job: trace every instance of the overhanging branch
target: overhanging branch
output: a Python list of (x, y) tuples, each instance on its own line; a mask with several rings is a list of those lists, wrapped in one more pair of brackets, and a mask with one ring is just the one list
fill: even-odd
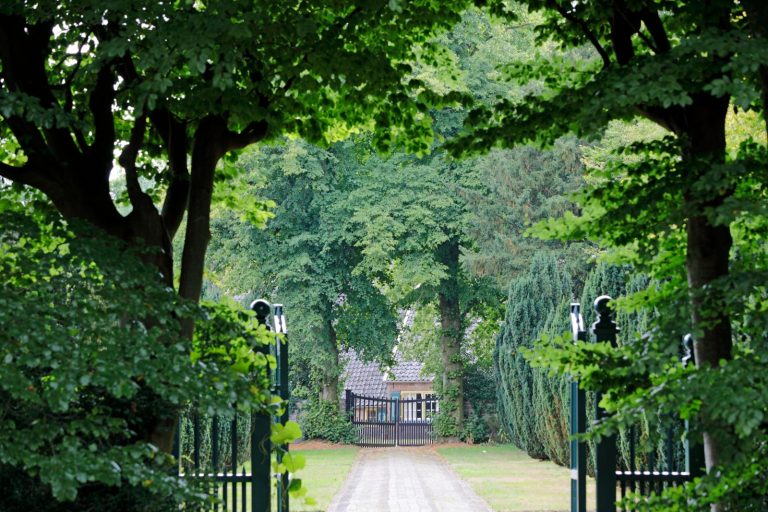
[(605, 68), (609, 67), (611, 63), (609, 54), (602, 45), (596, 35), (585, 22), (566, 10), (554, 0), (549, 0), (548, 5), (557, 11), (561, 16), (581, 30), (598, 53), (603, 62), (603, 67)]

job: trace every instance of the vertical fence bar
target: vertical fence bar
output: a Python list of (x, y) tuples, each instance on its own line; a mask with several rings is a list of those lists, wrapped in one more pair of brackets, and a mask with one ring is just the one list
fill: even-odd
[[(236, 413), (231, 423), (231, 469), (233, 476), (237, 477), (238, 459), (237, 455), (238, 453), (237, 418), (237, 417)], [(233, 484), (232, 496), (233, 506), (232, 512), (238, 512), (237, 493), (237, 484), (236, 480)]]
[(395, 397), (395, 402), (395, 446), (399, 446), (399, 426), (401, 413), (400, 408), (400, 401), (399, 397)]
[(247, 491), (246, 493), (247, 485), (247, 478), (246, 472), (244, 466), (241, 470), (241, 504), (242, 512), (247, 512)]
[[(270, 441), (271, 419), (270, 415), (252, 413), (251, 434), (251, 512), (270, 512), (271, 508), (271, 445)], [(268, 326), (268, 318), (271, 312), (271, 305), (265, 300), (256, 300), (251, 304), (251, 308), (256, 314), (259, 323)], [(261, 346), (256, 349), (265, 355), (269, 355), (269, 347)]]
[[(570, 433), (571, 437), (570, 449), (571, 487), (571, 512), (586, 512), (586, 446), (584, 442), (579, 440), (575, 437), (586, 432), (586, 401), (585, 392), (579, 388), (578, 382), (573, 378), (570, 389), (571, 411)], [(574, 343), (581, 341), (586, 341), (586, 333), (579, 303), (571, 303), (570, 308), (571, 325)]]
[(200, 447), (201, 443), (200, 430), (200, 420), (198, 412), (196, 407), (194, 411), (193, 422), (193, 465), (195, 474), (199, 473), (200, 463)]
[[(596, 449), (596, 509), (601, 512), (616, 512), (616, 466), (617, 458), (616, 435), (603, 437), (597, 444)], [(594, 307), (597, 314), (597, 321), (591, 325), (591, 330), (595, 337), (595, 342), (608, 342), (615, 347), (618, 328), (612, 319), (612, 314), (609, 304), (611, 299), (607, 294), (597, 298), (594, 303)], [(598, 422), (606, 417), (606, 412), (598, 405), (602, 397), (602, 392), (597, 392), (595, 400), (596, 415)]]
[[(218, 481), (217, 477), (219, 470), (220, 453), (219, 452), (219, 420), (218, 415), (214, 415), (212, 419), (211, 430), (211, 441), (212, 453), (211, 468), (212, 480), (214, 487), (215, 496), (218, 498)], [(219, 508), (218, 503), (215, 507), (217, 511)]]
[[(274, 329), (277, 334), (282, 334), (282, 341), (278, 338), (275, 339), (277, 360), (277, 377), (278, 393), (284, 404), (284, 410), (279, 420), (284, 425), (288, 422), (290, 413), (289, 408), (290, 393), (289, 386), (289, 360), (287, 328), (282, 304), (274, 304), (273, 309)], [(280, 475), (279, 482), (277, 489), (277, 512), (289, 512), (289, 496), (288, 492), (289, 484), (289, 475), (287, 472)], [(281, 464), (283, 459), (283, 451), (278, 451), (276, 456), (278, 464)], [(284, 448), (286, 452), (290, 449), (287, 445)]]

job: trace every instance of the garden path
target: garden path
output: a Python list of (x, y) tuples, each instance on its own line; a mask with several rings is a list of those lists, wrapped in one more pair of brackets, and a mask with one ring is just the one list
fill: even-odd
[(330, 505), (328, 512), (491, 512), (490, 507), (462, 480), (437, 453), (427, 448), (400, 448), (372, 448), (360, 450), (358, 457), (343, 486)]

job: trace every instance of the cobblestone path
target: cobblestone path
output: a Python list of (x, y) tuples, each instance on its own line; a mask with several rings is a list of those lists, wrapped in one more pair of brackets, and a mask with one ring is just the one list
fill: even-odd
[(492, 512), (490, 508), (471, 488), (467, 483), (461, 480), (442, 458), (429, 448), (374, 448), (361, 450), (358, 457), (343, 486), (330, 505), (328, 512)]

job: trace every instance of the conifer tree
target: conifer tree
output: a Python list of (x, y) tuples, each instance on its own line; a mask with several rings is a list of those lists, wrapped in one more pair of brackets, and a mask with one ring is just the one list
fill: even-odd
[(546, 253), (535, 254), (528, 273), (512, 281), (509, 290), (507, 310), (502, 330), (497, 339), (495, 362), (499, 381), (498, 392), (499, 413), (503, 427), (514, 444), (536, 458), (546, 458), (545, 448), (537, 425), (533, 370), (521, 349), (530, 347), (543, 331), (552, 312), (566, 299), (570, 298), (572, 293), (572, 279), (553, 255)]

